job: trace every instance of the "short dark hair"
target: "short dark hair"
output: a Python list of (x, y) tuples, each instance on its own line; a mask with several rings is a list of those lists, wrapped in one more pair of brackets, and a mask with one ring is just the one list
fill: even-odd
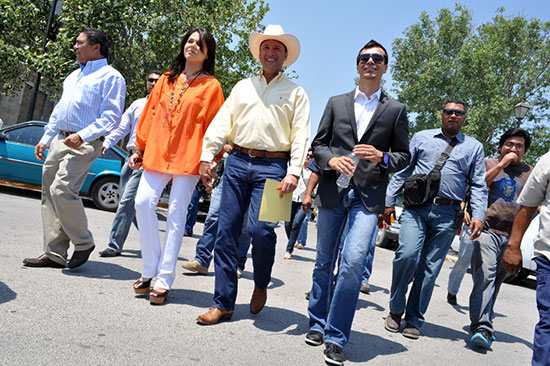
[(100, 44), (100, 53), (104, 58), (108, 58), (108, 54), (109, 48), (108, 41), (106, 36), (103, 32), (98, 29), (94, 28), (85, 28), (79, 33), (84, 33), (86, 36), (88, 44), (91, 45)]
[(149, 71), (146, 75), (146, 77), (147, 79), (149, 75), (154, 74), (161, 76), (163, 74), (162, 71), (158, 70), (153, 70)]
[(465, 102), (459, 99), (455, 98), (448, 98), (444, 104), (442, 109), (443, 109), (450, 103), (459, 104), (463, 105), (464, 109), (465, 112), (466, 110), (466, 106)]
[(525, 152), (527, 151), (531, 143), (531, 137), (528, 131), (525, 130), (521, 128), (512, 128), (508, 130), (500, 137), (499, 144), (499, 150), (500, 150), (506, 141), (508, 139), (512, 137), (520, 137), (524, 138)]
[(199, 32), (199, 47), (203, 52), (203, 43), (206, 44), (207, 50), (206, 58), (204, 61), (202, 71), (209, 75), (214, 75), (215, 69), (215, 61), (216, 41), (210, 32), (206, 29), (202, 27), (196, 27), (186, 32), (181, 41), (178, 54), (174, 60), (168, 73), (170, 82), (174, 82), (179, 75), (184, 71), (186, 63), (184, 52), (185, 45), (192, 34), (195, 32)]
[(266, 39), (260, 43), (260, 50), (262, 45), (265, 41), (271, 40), (276, 41), (280, 43), (284, 46), (285, 52), (288, 52), (287, 46), (280, 40), (274, 39)]
[(363, 46), (359, 51), (357, 57), (356, 63), (359, 64), (359, 55), (360, 57), (362, 51), (366, 49), (368, 49), (376, 47), (383, 49), (384, 53), (384, 64), (388, 65), (389, 57), (387, 51), (383, 45), (374, 40), (371, 40)]

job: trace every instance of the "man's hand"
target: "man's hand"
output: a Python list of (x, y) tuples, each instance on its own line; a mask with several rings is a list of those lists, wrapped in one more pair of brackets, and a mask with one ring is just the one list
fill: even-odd
[(302, 208), (307, 217), (307, 215), (312, 205), (312, 199), (311, 195), (307, 195), (307, 193), (304, 197), (304, 198), (302, 201)]
[(464, 216), (463, 223), (467, 225), (470, 225), (471, 221), (471, 219), (470, 215), (468, 211), (464, 211)]
[(80, 136), (76, 133), (72, 133), (64, 139), (63, 143), (67, 146), (71, 148), (77, 149), (78, 148), (82, 145), (83, 141)]
[(44, 161), (45, 157), (44, 153), (47, 148), (48, 148), (45, 144), (41, 143), (38, 143), (35, 147), (34, 154), (38, 161)]
[(100, 157), (106, 153), (108, 149), (106, 147), (102, 147)]
[(342, 174), (349, 175), (347, 176), (352, 175), (355, 170), (356, 167), (352, 159), (346, 156), (343, 156), (339, 157), (331, 158), (328, 162), (328, 166), (332, 169)]
[(225, 144), (223, 147), (223, 149), (224, 153), (228, 153), (227, 154), (231, 153), (231, 152), (233, 148), (233, 146), (229, 144)]
[(133, 153), (130, 157), (128, 162), (128, 166), (133, 170), (138, 170), (142, 165), (142, 156), (136, 153)]
[(393, 207), (385, 207), (384, 213), (383, 216), (383, 228), (389, 228), (391, 225), (391, 217), (392, 215), (395, 219), (395, 208)]
[(280, 190), (280, 198), (281, 198), (287, 193), (291, 193), (296, 189), (298, 182), (298, 177), (295, 176), (291, 174), (287, 174), (281, 183)]
[(217, 164), (214, 162), (200, 161), (199, 170), (199, 175), (201, 180), (205, 186), (208, 192), (211, 192), (213, 188), (213, 181), (217, 175), (215, 171)]
[(519, 160), (519, 156), (514, 152), (510, 152), (505, 155), (502, 158), (499, 163), (503, 166), (501, 167), (504, 168), (510, 165), (511, 164), (516, 164)]
[(354, 147), (353, 152), (361, 159), (370, 161), (374, 163), (378, 163), (382, 161), (384, 153), (378, 150), (374, 146), (370, 145), (360, 144)]
[(469, 228), (469, 232), (471, 232), (471, 235), (469, 239), (472, 240), (476, 239), (481, 233), (483, 229), (483, 223), (479, 220), (471, 220), (471, 222)]
[(521, 268), (522, 256), (519, 244), (512, 243), (512, 245), (509, 243), (507, 248), (504, 253), (502, 261), (503, 266), (506, 271), (514, 275), (518, 274)]

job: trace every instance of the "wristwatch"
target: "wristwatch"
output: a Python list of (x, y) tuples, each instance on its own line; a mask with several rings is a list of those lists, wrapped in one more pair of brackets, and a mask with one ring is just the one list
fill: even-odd
[(379, 164), (382, 167), (386, 169), (388, 168), (389, 159), (389, 155), (386, 153), (384, 153), (382, 159)]

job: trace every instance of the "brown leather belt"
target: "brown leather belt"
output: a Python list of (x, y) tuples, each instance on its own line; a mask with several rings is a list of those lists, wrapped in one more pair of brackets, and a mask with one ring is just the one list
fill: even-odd
[(251, 149), (245, 148), (235, 144), (231, 144), (234, 149), (250, 156), (250, 157), (269, 158), (279, 158), (287, 160), (291, 159), (290, 158), (290, 153), (288, 152), (272, 152), (263, 150)]

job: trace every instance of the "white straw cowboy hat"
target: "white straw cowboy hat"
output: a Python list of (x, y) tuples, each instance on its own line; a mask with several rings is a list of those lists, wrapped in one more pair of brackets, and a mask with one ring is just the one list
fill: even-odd
[(254, 58), (259, 61), (259, 52), (261, 43), (266, 40), (275, 40), (281, 42), (286, 46), (288, 54), (283, 66), (288, 66), (296, 61), (300, 52), (300, 44), (297, 38), (292, 34), (284, 32), (283, 28), (279, 25), (273, 25), (269, 24), (265, 29), (264, 33), (262, 34), (255, 31), (250, 34), (249, 39), (249, 44), (250, 50)]

